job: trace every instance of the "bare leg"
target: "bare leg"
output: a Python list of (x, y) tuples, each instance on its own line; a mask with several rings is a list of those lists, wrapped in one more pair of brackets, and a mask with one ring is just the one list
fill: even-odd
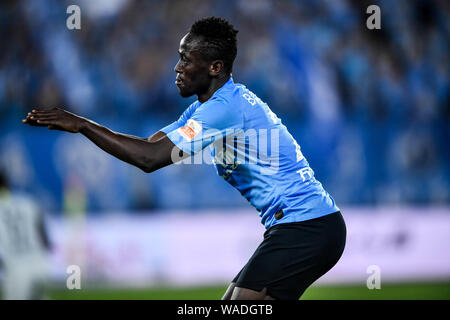
[(267, 294), (267, 288), (262, 289), (261, 291), (257, 291), (245, 288), (238, 287), (234, 287), (233, 294), (232, 292), (231, 300), (276, 300)]
[(235, 283), (233, 282), (231, 282), (226, 291), (223, 297), (222, 296), (222, 300), (231, 300), (231, 297), (233, 293), (233, 291), (235, 287)]

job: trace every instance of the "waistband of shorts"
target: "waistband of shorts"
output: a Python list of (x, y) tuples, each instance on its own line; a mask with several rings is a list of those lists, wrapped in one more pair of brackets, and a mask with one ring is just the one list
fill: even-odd
[(338, 211), (315, 218), (310, 219), (301, 221), (293, 222), (280, 223), (272, 226), (268, 229), (265, 231), (264, 235), (268, 234), (267, 233), (276, 229), (298, 225), (302, 225), (306, 223), (309, 223), (313, 221), (317, 221), (326, 219), (337, 214), (341, 214), (341, 212), (339, 209)]

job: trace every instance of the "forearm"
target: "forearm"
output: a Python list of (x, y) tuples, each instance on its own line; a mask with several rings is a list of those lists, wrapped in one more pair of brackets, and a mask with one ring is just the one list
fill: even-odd
[(148, 141), (147, 139), (114, 132), (92, 121), (59, 108), (54, 108), (50, 110), (32, 110), (22, 122), (31, 126), (46, 127), (52, 130), (58, 130), (76, 133), (81, 133), (103, 150), (119, 159), (135, 166), (146, 172), (151, 172), (170, 164), (181, 159), (187, 156), (180, 150), (166, 137), (164, 133), (158, 133)]
[(146, 140), (146, 139), (124, 134), (114, 132), (105, 127), (86, 119), (80, 128), (79, 132), (85, 136), (103, 150), (108, 153), (119, 159), (135, 166), (146, 172), (150, 172), (154, 160), (152, 157), (156, 151), (154, 145)]

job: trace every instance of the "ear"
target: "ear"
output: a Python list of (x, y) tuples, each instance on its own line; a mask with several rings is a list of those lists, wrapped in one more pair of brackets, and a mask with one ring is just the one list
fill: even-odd
[(224, 69), (224, 64), (222, 60), (215, 60), (210, 64), (209, 71), (210, 76), (216, 76), (221, 73)]

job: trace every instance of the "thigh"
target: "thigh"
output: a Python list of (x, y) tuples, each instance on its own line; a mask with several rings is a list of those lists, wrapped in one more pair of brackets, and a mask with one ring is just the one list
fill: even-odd
[(257, 291), (253, 290), (247, 288), (235, 287), (232, 294), (231, 299), (232, 300), (275, 300), (274, 298), (267, 294), (267, 288), (263, 288), (261, 291)]
[(226, 291), (221, 300), (231, 300), (232, 295), (235, 287), (235, 282), (231, 282)]

